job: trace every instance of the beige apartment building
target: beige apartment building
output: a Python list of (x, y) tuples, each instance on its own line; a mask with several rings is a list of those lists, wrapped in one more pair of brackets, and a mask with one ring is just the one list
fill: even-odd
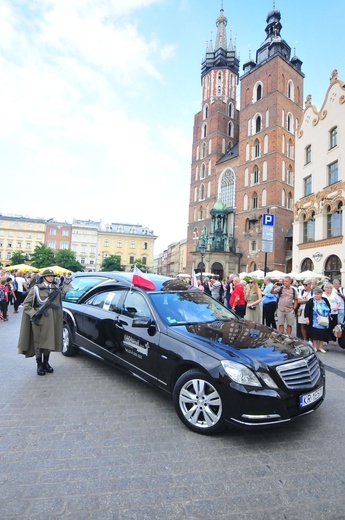
[(154, 243), (157, 238), (152, 231), (148, 228), (138, 224), (113, 223), (105, 226), (105, 229), (99, 230), (98, 235), (98, 249), (96, 267), (99, 268), (105, 258), (114, 255), (120, 256), (122, 266), (126, 271), (130, 271), (135, 261), (139, 260), (149, 271), (153, 271), (153, 263)]

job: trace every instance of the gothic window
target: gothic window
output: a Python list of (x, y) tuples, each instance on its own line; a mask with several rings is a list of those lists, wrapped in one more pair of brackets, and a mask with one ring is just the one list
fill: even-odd
[(330, 148), (334, 148), (338, 144), (337, 131), (337, 127), (334, 127), (330, 132)]
[(208, 117), (208, 106), (209, 105), (205, 104), (204, 109), (204, 119), (207, 119)]
[(221, 95), (221, 86), (218, 86), (217, 89), (217, 95)]
[(230, 121), (228, 124), (228, 135), (231, 137), (233, 137), (233, 123)]
[(205, 198), (205, 187), (203, 183), (200, 185), (199, 192), (199, 200), (204, 200)]
[(256, 99), (257, 101), (261, 99), (262, 97), (262, 86), (260, 83), (257, 87), (256, 92)]
[(198, 220), (203, 220), (203, 208), (204, 207), (200, 206), (199, 211), (199, 216)]
[(253, 170), (252, 175), (251, 184), (258, 184), (259, 182), (259, 169), (257, 165), (255, 165)]
[(256, 139), (254, 143), (254, 157), (257, 158), (260, 156), (260, 143), (258, 139)]
[(202, 138), (206, 138), (207, 136), (207, 124), (205, 123), (202, 128)]
[(303, 223), (303, 243), (311, 242), (315, 240), (315, 216), (314, 211), (309, 219), (304, 214)]
[(222, 79), (222, 73), (220, 72), (218, 72), (217, 80), (219, 84), (220, 83)]
[(201, 157), (202, 159), (206, 157), (206, 144), (207, 143), (203, 142), (202, 147), (202, 155)]
[(339, 202), (337, 206), (336, 211), (332, 212), (331, 207), (329, 204), (326, 208), (327, 222), (327, 238), (339, 236), (342, 234), (342, 202)]
[(294, 183), (294, 178), (292, 168), (290, 165), (288, 168), (287, 180), (288, 184), (293, 185)]
[(205, 163), (202, 163), (201, 168), (200, 179), (205, 179), (206, 175), (206, 167)]
[(268, 153), (268, 135), (265, 135), (264, 140), (264, 152), (265, 154)]
[(257, 242), (256, 240), (252, 240), (250, 243), (250, 246), (251, 252), (256, 252), (257, 250)]
[(293, 124), (293, 117), (291, 113), (289, 113), (287, 117), (287, 128), (288, 132), (293, 133), (294, 129)]
[(294, 85), (292, 81), (293, 80), (289, 80), (287, 86), (287, 95), (289, 99), (294, 100)]
[(257, 133), (261, 131), (262, 121), (261, 117), (262, 116), (258, 115), (255, 122), (255, 133)]
[(293, 209), (293, 197), (291, 192), (288, 193), (287, 202), (287, 208), (291, 210)]
[(258, 196), (256, 192), (254, 192), (252, 196), (251, 203), (251, 209), (255, 209), (258, 208)]
[(220, 182), (220, 200), (224, 203), (227, 208), (233, 208), (235, 204), (235, 175), (233, 169), (228, 169), (221, 175)]
[(290, 139), (289, 138), (287, 154), (290, 159), (291, 159), (295, 158), (293, 156), (294, 153), (292, 140)]
[(229, 117), (233, 118), (234, 116), (234, 108), (233, 103), (230, 103), (229, 106), (229, 111), (228, 113)]

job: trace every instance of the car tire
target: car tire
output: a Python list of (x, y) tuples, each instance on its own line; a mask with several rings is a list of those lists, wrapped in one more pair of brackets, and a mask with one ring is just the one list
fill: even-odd
[(67, 323), (64, 322), (63, 327), (63, 337), (62, 350), (62, 354), (67, 357), (75, 356), (76, 355), (78, 351), (77, 347), (74, 346), (73, 343), (72, 335), (70, 327)]
[(173, 392), (173, 400), (176, 412), (182, 422), (190, 429), (194, 432), (206, 435), (210, 435), (219, 433), (225, 429), (224, 414), (222, 399), (211, 380), (206, 374), (199, 370), (195, 369), (191, 369), (180, 376), (175, 385)]

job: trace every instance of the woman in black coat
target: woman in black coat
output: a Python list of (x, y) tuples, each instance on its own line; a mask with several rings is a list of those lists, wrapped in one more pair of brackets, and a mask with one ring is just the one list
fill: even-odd
[[(326, 350), (323, 349), (323, 342), (329, 343), (329, 333), (330, 325), (329, 316), (331, 308), (328, 299), (322, 296), (323, 290), (317, 286), (313, 292), (313, 297), (309, 299), (305, 306), (304, 313), (306, 319), (307, 331), (308, 337), (312, 340), (315, 351), (326, 353)], [(319, 320), (326, 321), (328, 317), (328, 323), (319, 323)]]

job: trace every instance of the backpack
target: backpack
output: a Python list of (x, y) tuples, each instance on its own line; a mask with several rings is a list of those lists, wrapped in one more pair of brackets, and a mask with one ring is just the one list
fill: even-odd
[(0, 302), (4, 300), (5, 300), (5, 293), (4, 286), (2, 285), (0, 285)]

